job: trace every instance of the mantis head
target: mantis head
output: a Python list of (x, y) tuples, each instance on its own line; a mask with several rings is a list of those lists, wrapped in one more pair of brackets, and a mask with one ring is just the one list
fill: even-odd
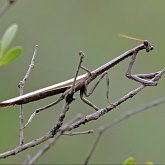
[(146, 52), (150, 52), (149, 51), (154, 49), (154, 47), (150, 44), (152, 43), (150, 43), (146, 40), (141, 39), (128, 36), (126, 35), (120, 34), (118, 35), (124, 38), (125, 38), (136, 41), (143, 43), (146, 50)]

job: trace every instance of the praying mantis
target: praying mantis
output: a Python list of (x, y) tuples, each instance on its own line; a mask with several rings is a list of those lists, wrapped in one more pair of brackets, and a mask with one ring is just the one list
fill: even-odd
[[(127, 51), (115, 58), (111, 60), (103, 65), (92, 71), (87, 70), (87, 69), (80, 65), (83, 63), (84, 54), (81, 50), (79, 53), (80, 57), (80, 61), (78, 66), (77, 69), (75, 77), (70, 79), (50, 86), (31, 92), (11, 99), (4, 101), (0, 102), (0, 108), (9, 106), (14, 105), (20, 105), (45, 98), (54, 95), (62, 94), (60, 98), (56, 103), (61, 100), (65, 98), (67, 102), (71, 102), (74, 100), (73, 95), (75, 92), (80, 91), (80, 98), (86, 103), (92, 107), (96, 110), (98, 110), (98, 108), (88, 100), (84, 97), (84, 95), (87, 97), (91, 95), (103, 77), (107, 76), (107, 86), (108, 86), (106, 95), (108, 100), (109, 84), (108, 74), (107, 71), (118, 64), (122, 61), (131, 56), (131, 60), (128, 66), (128, 68), (126, 74), (127, 77), (144, 85), (149, 86), (156, 86), (157, 82), (151, 80), (159, 73), (157, 72), (145, 74), (141, 74), (133, 75), (131, 72), (134, 63), (137, 55), (139, 51), (144, 50), (146, 50), (146, 52), (150, 52), (154, 47), (146, 40), (137, 39), (129, 36), (121, 35), (123, 37), (139, 41), (141, 42), (141, 44)], [(88, 94), (87, 89), (88, 84), (98, 77), (99, 77), (100, 75), (100, 77), (94, 86)], [(78, 73), (80, 68), (86, 71), (88, 73), (78, 76)]]

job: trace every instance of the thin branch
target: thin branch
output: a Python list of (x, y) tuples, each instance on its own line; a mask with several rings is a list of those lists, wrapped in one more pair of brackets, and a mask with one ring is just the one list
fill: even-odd
[(86, 134), (90, 134), (94, 132), (94, 130), (86, 130), (88, 131), (75, 132), (66, 132), (62, 134), (65, 135), (70, 136), (79, 135)]
[(67, 102), (65, 102), (62, 110), (56, 123), (54, 127), (50, 132), (50, 133), (53, 137), (59, 130), (63, 124), (64, 119), (66, 114), (69, 109), (69, 103)]
[(0, 7), (0, 16), (2, 16), (16, 1), (17, 0), (6, 0), (4, 4)]
[[(35, 48), (32, 58), (31, 62), (27, 71), (23, 79), (23, 80), (20, 81), (19, 86), (18, 84), (20, 96), (23, 95), (23, 92), (26, 80), (27, 80), (34, 66), (34, 63), (36, 55), (38, 49), (38, 45), (36, 45)], [(19, 118), (19, 133), (20, 131), (19, 138), (20, 136), (19, 140), (19, 144), (22, 145), (24, 142), (24, 134), (23, 130), (24, 128), (23, 123), (24, 121), (23, 117), (24, 119), (23, 107), (24, 106), (20, 105)]]
[(31, 72), (34, 67), (34, 64), (38, 49), (38, 45), (36, 45), (34, 50), (32, 58), (28, 69), (22, 81), (21, 80), (19, 85), (22, 87), (24, 87), (25, 83), (29, 76)]
[(48, 150), (53, 146), (55, 145), (57, 141), (60, 137), (62, 134), (61, 133), (63, 132), (58, 132), (54, 137), (54, 138), (49, 140), (47, 144), (45, 144), (45, 146), (41, 149), (43, 150), (39, 150), (36, 155), (32, 157), (26, 161), (26, 165), (30, 165), (35, 163), (33, 162), (35, 162)]
[(19, 145), (23, 145), (24, 143), (24, 130), (23, 132), (24, 125), (23, 127), (24, 120), (24, 116), (23, 107), (24, 106), (20, 105), (19, 114)]
[(102, 135), (101, 131), (100, 133), (99, 131), (90, 149), (88, 154), (87, 155), (83, 164), (86, 165), (88, 164), (89, 160), (94, 152), (95, 149)]
[(31, 160), (31, 156), (29, 155), (27, 155), (27, 156), (23, 163), (21, 164), (26, 165), (27, 165), (30, 160)]
[(111, 128), (115, 126), (129, 118), (132, 117), (138, 113), (140, 113), (144, 111), (148, 110), (161, 104), (164, 104), (165, 102), (165, 97), (161, 97), (161, 98), (155, 100), (149, 103), (144, 106), (138, 108), (127, 112), (113, 120), (112, 122), (104, 126), (100, 127), (100, 128), (95, 139), (94, 143), (92, 145), (90, 150), (89, 151), (89, 152), (86, 157), (84, 163), (84, 165), (87, 165), (89, 161), (89, 160), (94, 152), (103, 134), (104, 133)]
[(17, 147), (16, 148), (0, 154), (0, 158), (4, 158), (15, 155), (29, 148), (33, 147), (42, 143), (46, 141), (52, 137), (52, 136), (48, 134), (46, 135), (41, 137), (37, 139), (31, 141), (27, 143)]

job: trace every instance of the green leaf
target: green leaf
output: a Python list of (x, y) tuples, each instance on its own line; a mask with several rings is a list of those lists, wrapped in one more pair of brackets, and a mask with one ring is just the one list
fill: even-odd
[(17, 31), (18, 27), (18, 25), (16, 24), (11, 25), (8, 29), (7, 29), (2, 37), (1, 41), (0, 42), (0, 50), (1, 58), (5, 52), (6, 51), (13, 40)]
[(0, 59), (0, 66), (5, 65), (13, 61), (20, 56), (22, 52), (22, 48), (20, 47), (15, 47), (11, 49)]
[(123, 165), (136, 165), (136, 162), (134, 158), (133, 157), (129, 157), (124, 161)]

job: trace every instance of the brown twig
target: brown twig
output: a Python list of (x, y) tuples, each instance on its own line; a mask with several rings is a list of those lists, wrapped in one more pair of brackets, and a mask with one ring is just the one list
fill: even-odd
[(66, 114), (69, 109), (69, 103), (67, 102), (65, 102), (62, 110), (56, 123), (54, 127), (50, 132), (51, 135), (54, 136), (56, 134), (63, 124), (64, 119)]
[(46, 135), (45, 135), (37, 139), (31, 141), (27, 143), (17, 147), (16, 148), (0, 154), (0, 158), (4, 158), (15, 155), (27, 149), (35, 146), (40, 144), (44, 142), (52, 137), (52, 136), (48, 134)]
[[(36, 44), (35, 49), (33, 53), (33, 55), (31, 61), (31, 62), (27, 71), (24, 77), (19, 83), (18, 88), (19, 86), (19, 90), (20, 96), (23, 95), (23, 92), (26, 80), (27, 80), (34, 66), (34, 63), (38, 47), (38, 44), (37, 46)], [(19, 127), (20, 136), (19, 143), (21, 146), (24, 142), (24, 135), (23, 131), (24, 127), (23, 124), (24, 120), (23, 119), (24, 117), (23, 108), (21, 104), (20, 107), (19, 120), (20, 118), (19, 123), (20, 129)]]
[(90, 134), (94, 132), (94, 130), (86, 130), (88, 131), (75, 132), (64, 132), (63, 135), (71, 136), (78, 135), (86, 134)]
[(102, 131), (99, 130), (95, 139), (90, 149), (88, 154), (87, 155), (83, 164), (86, 165), (88, 164), (89, 160), (94, 152), (94, 150), (95, 150), (98, 143), (102, 135)]
[(0, 8), (0, 16), (2, 16), (16, 1), (17, 0), (6, 0), (6, 1)]
[(36, 45), (34, 50), (32, 58), (28, 69), (22, 81), (21, 80), (19, 86), (22, 87), (24, 87), (25, 83), (29, 76), (31, 72), (34, 67), (34, 64), (38, 49), (38, 45)]
[(35, 163), (45, 152), (46, 154), (46, 150), (47, 151), (53, 146), (54, 146), (62, 134), (60, 133), (62, 132), (58, 132), (54, 137), (53, 139), (49, 139), (49, 140), (42, 149), (37, 152), (37, 154), (36, 154), (32, 157), (30, 158), (26, 161), (25, 162), (26, 165), (30, 165)]

